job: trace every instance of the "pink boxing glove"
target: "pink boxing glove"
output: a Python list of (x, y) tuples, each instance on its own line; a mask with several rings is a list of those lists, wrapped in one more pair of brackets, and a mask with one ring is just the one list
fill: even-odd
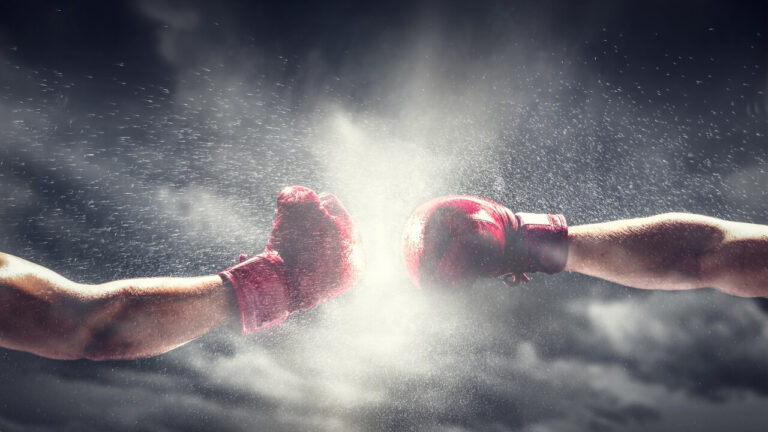
[(362, 257), (357, 232), (349, 215), (339, 200), (332, 194), (317, 195), (313, 190), (299, 186), (292, 186), (283, 189), (278, 196), (276, 220), (264, 252), (249, 259), (244, 255), (240, 255), (240, 263), (219, 273), (222, 278), (230, 282), (235, 290), (241, 312), (243, 333), (246, 334), (281, 322), (292, 312), (306, 309), (345, 292), (358, 281), (362, 270)]
[(568, 253), (567, 224), (563, 215), (519, 213), (514, 214), (507, 208), (493, 201), (473, 196), (447, 196), (434, 199), (419, 207), (408, 219), (403, 238), (403, 253), (407, 270), (412, 281), (419, 288), (438, 286), (457, 288), (471, 285), (478, 277), (493, 277), (504, 276), (505, 283), (513, 285), (530, 280), (525, 273), (541, 271), (551, 274), (561, 271), (565, 268)]

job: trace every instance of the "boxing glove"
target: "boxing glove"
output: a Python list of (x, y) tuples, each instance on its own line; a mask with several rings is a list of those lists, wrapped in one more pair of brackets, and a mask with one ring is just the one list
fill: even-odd
[(249, 259), (244, 255), (240, 255), (240, 263), (223, 271), (219, 275), (234, 287), (241, 314), (243, 334), (280, 323), (292, 312), (304, 310), (347, 291), (359, 280), (363, 264), (358, 236), (351, 218), (339, 200), (332, 194), (317, 195), (314, 191), (300, 186), (291, 186), (282, 190), (278, 197), (276, 219), (264, 252)]
[(526, 273), (542, 271), (551, 274), (564, 270), (567, 257), (568, 249), (566, 220), (563, 215), (518, 213), (514, 214), (507, 208), (493, 201), (478, 197), (457, 195), (437, 198), (419, 207), (408, 219), (403, 236), (403, 254), (407, 270), (412, 281), (418, 288), (439, 287), (455, 288), (469, 286), (479, 277), (493, 277), (504, 276), (505, 283), (512, 285), (529, 281)]

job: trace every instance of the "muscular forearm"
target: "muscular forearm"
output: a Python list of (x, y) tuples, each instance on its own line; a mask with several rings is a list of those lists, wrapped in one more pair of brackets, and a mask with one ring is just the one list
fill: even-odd
[(768, 296), (768, 226), (731, 222), (709, 217), (689, 214), (671, 213), (651, 217), (571, 227), (569, 234), (569, 255), (566, 270), (578, 272), (638, 288), (676, 290), (710, 287), (738, 296)]
[(220, 277), (214, 275), (190, 278), (148, 278), (117, 281), (93, 287), (93, 291), (110, 293), (96, 301), (96, 307), (82, 326), (88, 333), (83, 349), (85, 357), (93, 359), (107, 359), (143, 357), (163, 353), (202, 335), (231, 321), (239, 316), (234, 294), (231, 287), (225, 286)]
[(10, 255), (0, 254), (0, 304), (4, 310), (0, 314), (0, 346), (31, 352), (47, 357), (65, 359), (88, 358), (97, 360), (142, 357), (167, 351), (224, 324), (238, 316), (234, 293), (216, 275), (190, 278), (155, 278), (124, 280), (98, 285), (86, 285), (73, 282), (45, 268)]

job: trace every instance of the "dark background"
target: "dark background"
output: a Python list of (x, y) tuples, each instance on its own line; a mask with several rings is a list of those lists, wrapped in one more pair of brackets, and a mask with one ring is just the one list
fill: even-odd
[(242, 337), (223, 328), (161, 357), (125, 362), (51, 361), (15, 351), (0, 350), (0, 430), (555, 430), (761, 430), (768, 421), (768, 309), (763, 301), (733, 298), (710, 290), (670, 293), (634, 290), (574, 274), (542, 275), (515, 291), (489, 280), (468, 295), (445, 300), (426, 298), (409, 286), (397, 254), (398, 231), (409, 212), (426, 199), (451, 192), (488, 196), (517, 210), (563, 212), (571, 225), (683, 210), (754, 223), (768, 223), (767, 64), (768, 7), (765, 2), (297, 2), (9, 2), (0, 3), (0, 238), (2, 250), (49, 267), (79, 282), (94, 283), (127, 277), (210, 274), (230, 265), (239, 251), (259, 251), (269, 232), (277, 190), (292, 183), (339, 194), (360, 224), (370, 271), (356, 291), (254, 336)]

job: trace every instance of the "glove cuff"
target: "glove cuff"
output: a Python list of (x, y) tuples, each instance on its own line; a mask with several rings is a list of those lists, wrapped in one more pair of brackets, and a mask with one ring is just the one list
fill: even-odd
[(281, 257), (276, 252), (266, 252), (246, 260), (242, 260), (242, 254), (240, 263), (219, 273), (220, 277), (229, 281), (234, 288), (241, 313), (242, 327), (243, 334), (247, 334), (282, 322), (289, 314), (290, 297), (284, 270), (285, 265)]
[(547, 214), (515, 213), (518, 224), (518, 229), (528, 254), (523, 255), (527, 258), (523, 264), (525, 272), (544, 272), (550, 274), (557, 273), (565, 269), (568, 253), (568, 230), (565, 216), (558, 214)]

